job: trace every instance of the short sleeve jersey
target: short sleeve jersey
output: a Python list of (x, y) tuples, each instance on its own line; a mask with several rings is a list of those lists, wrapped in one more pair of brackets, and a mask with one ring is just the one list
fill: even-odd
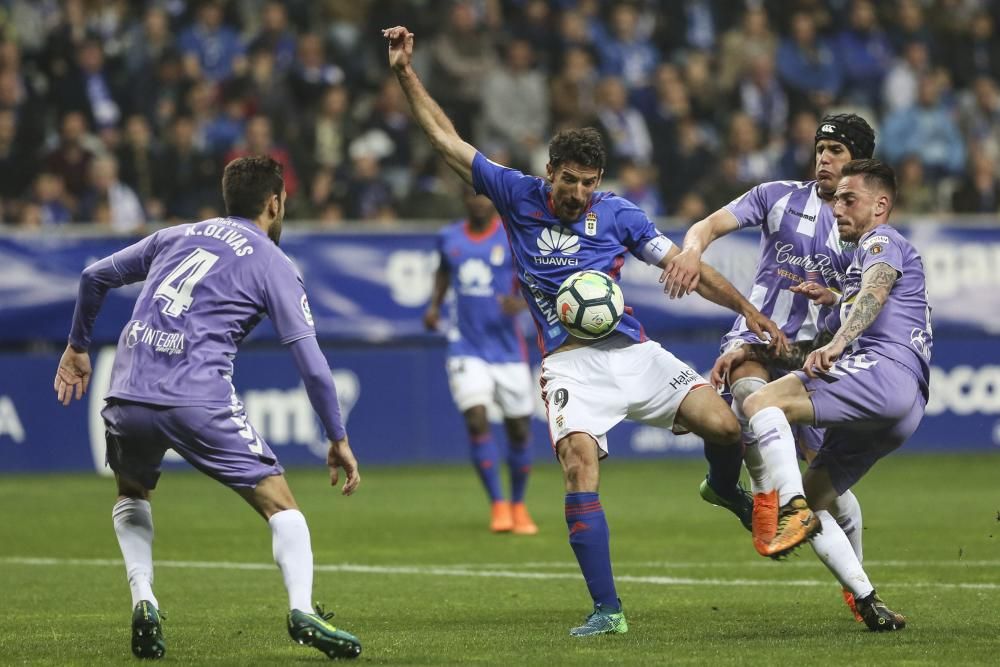
[(450, 356), (476, 356), (490, 363), (523, 362), (526, 358), (525, 344), (515, 318), (503, 312), (500, 302), (500, 296), (511, 294), (516, 289), (509, 245), (501, 223), (497, 217), (480, 233), (474, 233), (466, 221), (459, 221), (444, 228), (437, 237), (440, 261), (447, 269), (454, 298), (448, 335)]
[[(552, 352), (564, 342), (569, 334), (560, 323), (554, 299), (562, 282), (574, 273), (586, 269), (600, 270), (618, 281), (626, 250), (641, 259), (642, 249), (650, 242), (664, 244), (663, 249), (668, 249), (672, 242), (661, 235), (643, 211), (627, 200), (609, 192), (594, 192), (589, 205), (577, 220), (567, 224), (556, 217), (553, 210), (550, 185), (543, 179), (501, 166), (477, 153), (473, 161), (472, 173), (475, 190), (491, 199), (501, 216), (507, 231), (517, 276), (537, 329), (539, 346), (543, 353)], [(615, 330), (636, 341), (645, 341), (645, 334), (638, 320), (627, 311)]]
[(125, 284), (145, 279), (145, 284), (119, 340), (108, 397), (174, 406), (231, 404), (233, 361), (241, 341), (266, 315), (271, 318), (281, 343), (287, 344), (316, 333), (301, 277), (289, 259), (268, 236), (248, 220), (228, 216), (161, 230), (112, 256), (113, 264)]

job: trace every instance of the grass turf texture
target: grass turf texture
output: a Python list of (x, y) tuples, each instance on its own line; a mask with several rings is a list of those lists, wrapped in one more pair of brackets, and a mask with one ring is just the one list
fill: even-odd
[[(613, 559), (631, 631), (625, 636), (573, 640), (566, 633), (590, 612), (590, 601), (566, 539), (560, 474), (553, 464), (537, 465), (528, 501), (542, 532), (534, 538), (488, 533), (488, 505), (472, 471), (465, 466), (367, 468), (359, 495), (345, 499), (325, 485), (324, 470), (292, 470), (288, 478), (311, 527), (316, 564), (315, 597), (338, 613), (333, 622), (360, 636), (365, 649), (358, 663), (391, 664), (876, 664), (995, 664), (1000, 643), (1000, 501), (996, 478), (1000, 455), (901, 455), (882, 462), (856, 490), (865, 511), (865, 551), (873, 581), (890, 606), (909, 617), (905, 631), (874, 635), (855, 622), (841, 600), (839, 588), (808, 548), (784, 564), (760, 559), (734, 516), (701, 502), (696, 491), (705, 469), (701, 461), (610, 462), (603, 466), (602, 500), (611, 526)], [(10, 476), (0, 480), (0, 502), (5, 511), (0, 548), (0, 664), (123, 664), (134, 660), (128, 649), (130, 598), (111, 524), (112, 482), (92, 475)], [(237, 496), (195, 472), (166, 473), (154, 498), (156, 592), (166, 613), (167, 663), (270, 664), (327, 660), (319, 652), (291, 644), (284, 629), (285, 593), (271, 557), (268, 527)], [(323, 569), (342, 565), (365, 566), (346, 571)], [(57, 558), (51, 565), (29, 559)]]

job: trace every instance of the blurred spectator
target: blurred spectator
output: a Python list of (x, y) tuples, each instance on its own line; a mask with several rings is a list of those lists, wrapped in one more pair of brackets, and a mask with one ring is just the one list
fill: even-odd
[(800, 111), (793, 118), (789, 136), (778, 162), (777, 177), (781, 179), (800, 180), (810, 181), (815, 179), (815, 137), (818, 121), (817, 115), (810, 111)]
[(683, 71), (683, 79), (691, 106), (692, 111), (697, 117), (705, 119), (714, 119), (720, 117), (720, 107), (725, 106), (710, 68), (710, 61), (707, 52), (689, 52), (684, 60)]
[(684, 226), (688, 226), (702, 219), (708, 215), (709, 211), (705, 201), (699, 193), (695, 192), (687, 192), (680, 201), (675, 216), (680, 218)]
[(730, 121), (727, 145), (729, 156), (736, 160), (738, 180), (748, 183), (757, 183), (771, 180), (774, 175), (774, 163), (773, 158), (766, 149), (761, 147), (761, 135), (758, 128), (751, 117), (744, 113), (737, 112), (730, 117)]
[(266, 115), (270, 120), (273, 127), (278, 128), (281, 140), (297, 139), (299, 125), (294, 106), (289, 104), (291, 97), (291, 91), (283, 72), (276, 67), (276, 60), (272, 50), (257, 47), (250, 51), (248, 75), (239, 82), (235, 89), (239, 93), (234, 93), (233, 97), (242, 98), (243, 106), (240, 116), (251, 115)]
[(651, 169), (647, 166), (640, 165), (630, 162), (625, 162), (620, 167), (619, 172), (620, 190), (618, 194), (640, 208), (650, 217), (660, 217), (667, 214), (667, 210), (659, 192), (651, 177)]
[(961, 35), (949, 49), (951, 56), (951, 71), (958, 85), (967, 86), (978, 76), (988, 76), (994, 79), (1000, 78), (1000, 42), (994, 37), (995, 31), (994, 18), (986, 11), (981, 11), (976, 13), (972, 19), (968, 34)]
[(735, 155), (725, 154), (715, 161), (713, 170), (702, 181), (698, 189), (704, 202), (709, 210), (715, 210), (727, 204), (744, 193), (755, 184), (741, 177), (740, 163)]
[(626, 89), (622, 80), (615, 77), (606, 77), (599, 84), (596, 116), (599, 124), (599, 128), (607, 139), (608, 163), (607, 170), (610, 176), (617, 175), (617, 164), (622, 161), (630, 161), (645, 165), (650, 164), (652, 157), (652, 143), (646, 123), (641, 114), (633, 107), (629, 106)]
[(887, 113), (910, 108), (916, 104), (918, 95), (919, 79), (930, 72), (928, 48), (925, 42), (915, 40), (908, 43), (904, 46), (901, 58), (897, 58), (885, 79), (883, 87), (883, 107)]
[(166, 54), (175, 50), (174, 38), (170, 31), (169, 17), (161, 7), (153, 5), (147, 9), (141, 23), (133, 26), (127, 34), (124, 58), (127, 71), (133, 80), (147, 75)]
[(460, 136), (467, 138), (472, 137), (473, 119), (478, 117), (481, 106), (481, 83), (484, 77), (497, 66), (492, 35), (479, 28), (471, 2), (459, 1), (452, 6), (446, 26), (430, 46), (431, 72), (429, 82), (430, 90), (435, 99), (449, 116)]
[[(505, 63), (488, 74), (482, 84), (482, 108), (481, 143), (501, 143), (511, 155), (513, 167), (524, 170), (528, 167), (531, 153), (546, 141), (549, 121), (549, 102), (546, 78), (534, 68), (535, 55), (530, 43), (521, 39), (515, 39), (507, 44)], [(393, 90), (398, 90), (398, 84), (392, 80), (391, 85)]]
[(304, 34), (299, 37), (298, 48), (298, 58), (292, 70), (290, 82), (294, 97), (301, 110), (313, 109), (327, 87), (345, 83), (344, 71), (337, 65), (326, 60), (324, 45), (319, 35), (313, 34)]
[(300, 208), (302, 218), (309, 220), (322, 222), (327, 225), (336, 225), (343, 221), (345, 214), (345, 203), (348, 197), (347, 184), (341, 181), (336, 169), (323, 167), (317, 170), (313, 176), (310, 186), (307, 200)]
[(837, 34), (834, 44), (837, 63), (844, 76), (844, 82), (849, 100), (856, 104), (871, 107), (878, 106), (883, 80), (893, 61), (893, 50), (889, 38), (878, 22), (874, 5), (870, 0), (852, 0), (848, 27)]
[(748, 62), (737, 88), (740, 109), (752, 118), (764, 132), (766, 142), (782, 136), (787, 125), (789, 112), (787, 96), (776, 76), (772, 56), (761, 53), (756, 55)]
[(750, 6), (745, 12), (740, 26), (729, 30), (722, 37), (719, 58), (718, 84), (723, 91), (731, 91), (746, 68), (746, 64), (762, 54), (772, 57), (772, 62), (777, 50), (778, 40), (770, 28), (766, 11), (760, 7)]
[(83, 111), (94, 128), (100, 133), (115, 129), (119, 126), (122, 116), (122, 111), (119, 102), (124, 96), (122, 91), (116, 89), (105, 69), (104, 57), (100, 42), (88, 38), (80, 44), (76, 56), (76, 67), (53, 82), (52, 96), (55, 101), (57, 110), (63, 113), (70, 111)]
[(268, 0), (261, 11), (261, 25), (260, 30), (250, 43), (249, 48), (250, 52), (259, 51), (265, 51), (272, 56), (274, 66), (283, 73), (292, 67), (296, 54), (296, 40), (294, 32), (289, 28), (288, 15), (285, 3), (274, 0)]
[(548, 71), (553, 71), (551, 64), (556, 61), (557, 54), (551, 51), (552, 46), (553, 18), (548, 0), (527, 0), (523, 5), (518, 15), (512, 18), (509, 31), (515, 40), (523, 40), (529, 44), (534, 55), (541, 67)]
[(959, 104), (959, 125), (967, 145), (972, 146), (996, 163), (1000, 162), (1000, 91), (995, 80), (981, 75), (974, 82), (971, 89), (962, 93)]
[[(111, 228), (119, 232), (133, 232), (145, 224), (145, 215), (139, 199), (133, 190), (118, 179), (118, 171), (117, 160), (108, 154), (94, 159), (90, 166), (90, 186), (81, 199), (78, 216), (81, 221), (94, 221), (102, 223), (106, 221)], [(100, 206), (106, 206), (106, 211), (97, 211)]]
[(43, 226), (52, 225), (60, 225), (70, 223), (73, 218), (72, 203), (67, 196), (64, 185), (60, 177), (52, 173), (42, 172), (37, 176), (33, 189), (34, 196), (30, 204), (37, 206), (38, 223)]
[(979, 151), (973, 151), (970, 158), (971, 169), (958, 188), (953, 194), (952, 201), (952, 208), (956, 213), (995, 214), (1000, 212), (1000, 182), (996, 174), (996, 165), (990, 158)]
[(793, 95), (792, 103), (795, 108), (811, 105), (815, 109), (823, 109), (830, 105), (841, 88), (842, 82), (842, 71), (835, 58), (833, 50), (824, 39), (817, 37), (815, 21), (810, 13), (798, 12), (791, 19), (791, 36), (783, 39), (779, 47), (777, 59), (779, 75)]
[(68, 192), (75, 198), (80, 197), (87, 188), (89, 167), (95, 154), (84, 145), (88, 141), (86, 116), (80, 111), (71, 111), (63, 116), (61, 126), (59, 142), (55, 148), (46, 155), (43, 161), (44, 169), (57, 175), (62, 179)]
[(441, 159), (434, 155), (424, 161), (418, 171), (416, 181), (401, 209), (403, 217), (409, 219), (453, 219), (464, 216), (466, 212), (462, 203), (461, 188), (455, 183), (454, 174)]
[(0, 110), (0, 197), (6, 203), (21, 196), (33, 179), (36, 168), (30, 151), (24, 150), (18, 144), (16, 115), (10, 110)]
[(303, 142), (312, 149), (310, 157), (318, 171), (338, 169), (344, 164), (349, 143), (358, 133), (357, 125), (349, 112), (350, 99), (348, 89), (342, 85), (335, 85), (325, 91), (318, 108), (307, 123), (303, 135)]
[(653, 73), (660, 60), (660, 55), (649, 39), (640, 32), (638, 23), (639, 15), (635, 6), (627, 2), (618, 2), (612, 7), (610, 17), (610, 33), (607, 39), (597, 41), (595, 45), (598, 51), (601, 75), (620, 78), (629, 92), (638, 91), (651, 86)]
[[(45, 124), (47, 117), (44, 102), (29, 85), (21, 70), (18, 62), (6, 62), (0, 70), (0, 109), (13, 111), (17, 126), (17, 142), (19, 146), (33, 150), (44, 141), (46, 130)], [(13, 45), (13, 53), (19, 53), (14, 45), (8, 43), (3, 46), (8, 52)]]
[(961, 134), (949, 110), (941, 104), (938, 78), (931, 74), (920, 79), (917, 106), (897, 111), (886, 117), (879, 146), (881, 151), (890, 162), (897, 162), (907, 154), (919, 155), (928, 177), (935, 181), (945, 176), (952, 176), (960, 173), (965, 164), (965, 149)]
[(921, 0), (897, 0), (896, 4), (895, 25), (891, 30), (890, 35), (895, 51), (899, 53), (905, 50), (907, 44), (915, 41), (923, 43), (927, 48), (929, 55), (936, 59), (938, 58), (934, 36), (927, 24), (925, 18), (924, 8)]
[(696, 189), (712, 170), (715, 156), (700, 126), (691, 118), (685, 117), (680, 119), (676, 126), (676, 148), (664, 159), (658, 160), (657, 164), (660, 188), (666, 201), (665, 205), (668, 210), (677, 210), (685, 194)]
[(412, 178), (413, 159), (412, 140), (414, 125), (401, 89), (394, 77), (386, 77), (383, 81), (373, 105), (372, 112), (364, 124), (364, 131), (368, 142), (376, 141), (386, 146), (376, 150), (384, 177), (392, 184), (394, 193), (400, 196), (404, 196), (409, 187), (409, 183)]
[(385, 221), (396, 218), (393, 206), (392, 189), (381, 173), (377, 156), (368, 152), (365, 146), (356, 140), (350, 150), (352, 165), (352, 175), (347, 186), (347, 216), (354, 220)]
[(267, 155), (282, 165), (285, 189), (290, 200), (298, 191), (299, 183), (297, 173), (288, 150), (274, 142), (271, 121), (265, 116), (258, 115), (248, 119), (245, 136), (226, 156), (225, 163), (241, 157), (257, 155)]
[(583, 127), (594, 114), (596, 91), (598, 76), (590, 53), (583, 48), (573, 47), (564, 52), (561, 70), (550, 80), (550, 91), (552, 130), (557, 131), (568, 128)]
[(169, 220), (188, 222), (195, 221), (204, 209), (217, 203), (218, 191), (222, 170), (213, 156), (197, 147), (195, 141), (195, 122), (190, 116), (180, 115), (174, 119), (160, 160), (157, 181), (157, 190), (164, 205), (164, 215)]
[(592, 53), (592, 39), (585, 15), (576, 9), (565, 9), (561, 14), (558, 21), (558, 31), (553, 46), (557, 54), (565, 54), (571, 49), (581, 49), (589, 53)]
[(246, 69), (245, 48), (241, 38), (234, 28), (223, 23), (224, 16), (222, 4), (217, 0), (202, 0), (197, 10), (195, 24), (180, 33), (178, 40), (178, 47), (184, 57), (185, 70), (189, 78), (196, 79), (203, 77), (212, 83), (224, 81), (235, 74), (242, 74)]
[(137, 72), (130, 82), (130, 108), (134, 112), (143, 114), (154, 125), (158, 132), (164, 132), (172, 119), (184, 106), (188, 83), (183, 77), (180, 55), (173, 51), (168, 51), (163, 54), (150, 71), (144, 70)]
[(153, 143), (153, 139), (147, 119), (140, 115), (132, 115), (126, 121), (124, 139), (117, 150), (118, 170), (122, 182), (130, 187), (139, 198), (145, 211), (151, 219), (158, 220), (163, 218), (163, 207), (157, 196), (156, 189), (156, 172), (159, 153)]
[(897, 168), (898, 182), (898, 196), (893, 210), (902, 214), (915, 215), (924, 215), (934, 212), (937, 208), (936, 197), (934, 189), (925, 179), (923, 165), (919, 157), (915, 155), (908, 155), (903, 157)]

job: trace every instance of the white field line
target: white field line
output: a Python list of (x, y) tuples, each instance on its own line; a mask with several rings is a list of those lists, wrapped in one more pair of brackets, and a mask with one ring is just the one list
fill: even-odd
[[(316, 572), (344, 572), (348, 573), (390, 575), (394, 574), (451, 577), (501, 578), (535, 580), (580, 579), (580, 572), (538, 572), (503, 569), (469, 569), (450, 566), (395, 566), (344, 564), (315, 566)], [(701, 578), (654, 576), (618, 575), (615, 580), (621, 582), (658, 585), (739, 587), (774, 586), (798, 587), (831, 586), (831, 579), (777, 579)], [(0, 563), (15, 565), (68, 567), (91, 566), (105, 566), (122, 567), (123, 563), (116, 559), (73, 559), (53, 558), (1, 557)], [(156, 561), (155, 566), (161, 568), (244, 570), (273, 570), (277, 566), (272, 563), (248, 563), (217, 561)], [(953, 589), (1000, 590), (1000, 583), (899, 582), (890, 584), (895, 587)], [(517, 566), (509, 563), (503, 567)]]
[[(779, 568), (804, 567), (820, 567), (822, 562), (807, 557), (803, 559), (790, 560), (778, 563), (768, 559), (758, 558), (745, 561), (699, 562), (681, 561), (614, 561), (615, 567), (678, 569), (707, 569), (761, 567)], [(895, 567), (899, 568), (916, 567), (1000, 567), (1000, 560), (867, 560), (863, 561), (866, 567)], [(509, 562), (499, 563), (470, 563), (450, 564), (445, 567), (467, 569), (485, 568), (490, 569), (517, 567), (544, 569), (575, 569), (579, 566), (573, 561), (527, 561), (513, 563)]]

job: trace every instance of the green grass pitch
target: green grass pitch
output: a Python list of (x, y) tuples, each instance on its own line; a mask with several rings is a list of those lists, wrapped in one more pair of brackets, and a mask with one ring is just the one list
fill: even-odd
[[(337, 612), (334, 622), (359, 635), (365, 648), (357, 663), (409, 665), (505, 664), (918, 665), (998, 664), (1000, 652), (1000, 455), (908, 455), (903, 453), (882, 461), (856, 489), (865, 512), (865, 554), (870, 576), (889, 605), (909, 617), (905, 631), (881, 635), (868, 632), (849, 615), (838, 586), (807, 547), (785, 564), (760, 559), (734, 516), (702, 503), (696, 492), (705, 467), (699, 460), (609, 461), (603, 471), (602, 500), (610, 522), (615, 571), (631, 630), (626, 636), (573, 639), (566, 632), (589, 612), (590, 601), (567, 542), (559, 470), (548, 461), (537, 465), (528, 500), (542, 533), (535, 537), (492, 535), (486, 529), (489, 509), (472, 471), (465, 466), (366, 467), (358, 495), (345, 499), (329, 488), (323, 469), (290, 471), (289, 480), (311, 528), (316, 565), (315, 596)], [(0, 664), (105, 665), (133, 662), (128, 646), (129, 594), (111, 524), (112, 482), (92, 475), (9, 476), (0, 479)], [(156, 592), (167, 614), (167, 663), (265, 665), (326, 661), (319, 652), (292, 644), (284, 630), (285, 594), (271, 552), (268, 527), (236, 495), (195, 472), (167, 472), (154, 498)]]

